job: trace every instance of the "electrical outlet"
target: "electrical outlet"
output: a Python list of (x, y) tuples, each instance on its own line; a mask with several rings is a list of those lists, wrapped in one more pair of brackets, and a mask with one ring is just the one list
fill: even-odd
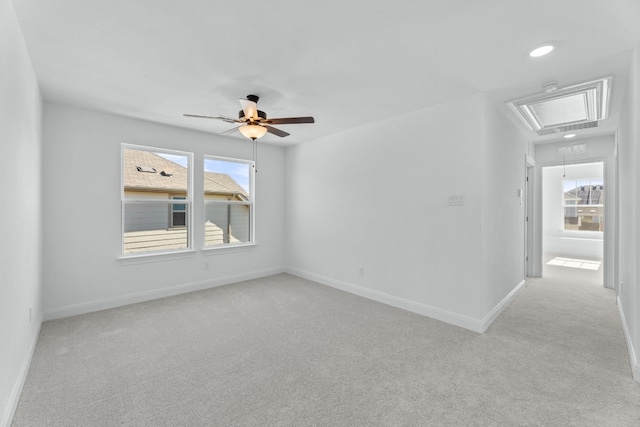
[(205, 262), (204, 265), (204, 270), (209, 270), (209, 262)]
[(32, 320), (32, 309), (30, 306), (29, 311), (29, 322), (33, 321)]
[(359, 274), (360, 276), (364, 276), (364, 268), (363, 266), (359, 266)]

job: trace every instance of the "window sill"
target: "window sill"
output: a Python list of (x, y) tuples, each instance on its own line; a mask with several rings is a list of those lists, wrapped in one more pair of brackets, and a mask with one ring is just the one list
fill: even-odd
[(582, 230), (559, 230), (558, 237), (567, 238), (585, 239), (602, 240), (604, 235), (604, 233), (600, 231)]
[(192, 258), (196, 251), (191, 249), (186, 250), (167, 252), (146, 253), (121, 255), (117, 258), (121, 265), (133, 265), (146, 263), (150, 263), (169, 260)]
[(257, 245), (254, 243), (243, 243), (241, 244), (228, 245), (214, 246), (206, 247), (202, 249), (203, 255), (213, 255), (223, 253), (230, 253), (248, 251), (253, 250)]

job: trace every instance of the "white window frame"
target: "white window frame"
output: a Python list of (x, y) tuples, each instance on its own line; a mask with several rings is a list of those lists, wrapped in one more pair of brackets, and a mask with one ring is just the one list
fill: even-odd
[[(121, 239), (120, 252), (119, 258), (137, 258), (178, 253), (193, 252), (193, 220), (194, 216), (193, 203), (193, 168), (194, 162), (193, 153), (189, 152), (163, 148), (122, 143), (120, 159), (121, 179), (120, 189), (121, 191), (121, 230), (120, 235)], [(125, 199), (124, 156), (124, 150), (126, 149), (145, 151), (183, 156), (187, 158), (187, 194), (185, 199), (181, 199), (153, 197), (141, 199)], [(185, 204), (187, 209), (186, 216), (186, 223), (187, 243), (185, 248), (156, 250), (150, 251), (125, 253), (125, 206), (128, 204), (150, 204), (165, 203), (170, 216), (168, 225), (172, 225), (172, 205), (177, 204)]]
[(203, 179), (204, 181), (205, 163), (207, 159), (247, 164), (249, 167), (249, 201), (215, 200), (207, 200), (203, 189), (202, 195), (203, 199), (203, 217), (206, 219), (207, 205), (219, 204), (230, 205), (242, 205), (249, 206), (249, 242), (242, 242), (226, 243), (215, 245), (211, 245), (207, 246), (205, 233), (206, 233), (205, 227), (203, 222), (203, 251), (218, 251), (233, 248), (252, 246), (256, 245), (255, 238), (255, 162), (250, 160), (226, 157), (208, 154), (205, 154), (202, 161), (203, 173)]
[(604, 196), (606, 200), (606, 189), (604, 187), (604, 180), (603, 176), (598, 178), (569, 178), (561, 180), (562, 192), (562, 231), (567, 232), (575, 232), (577, 231), (587, 233), (603, 233), (603, 231), (591, 230), (577, 230), (565, 229), (566, 225), (565, 221), (567, 208), (574, 208), (578, 217), (580, 217), (578, 209), (601, 208), (603, 213), (600, 215), (588, 215), (591, 216), (598, 216), (602, 218), (602, 223), (604, 223), (604, 204), (590, 204), (580, 205), (577, 203), (578, 199), (576, 198), (576, 205), (567, 204), (564, 195), (565, 182), (575, 182), (576, 184), (580, 181), (589, 181), (591, 187), (592, 186), (591, 182), (596, 180), (603, 181), (603, 190), (605, 194)]

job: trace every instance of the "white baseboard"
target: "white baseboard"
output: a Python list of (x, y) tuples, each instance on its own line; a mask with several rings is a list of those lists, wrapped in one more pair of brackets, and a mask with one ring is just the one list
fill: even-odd
[(624, 312), (619, 296), (617, 298), (617, 305), (627, 345), (632, 373), (634, 380), (640, 382), (640, 365), (638, 357), (633, 345)]
[(481, 323), (483, 328), (482, 332), (485, 332), (490, 326), (498, 317), (509, 305), (517, 295), (525, 286), (525, 280), (523, 279), (509, 294), (494, 307), (488, 315), (484, 317)]
[(11, 393), (5, 412), (0, 420), (0, 427), (10, 427), (18, 405), (20, 396), (26, 379), (39, 336), (42, 324), (42, 319), (40, 319), (38, 325), (39, 325), (32, 342), (31, 347), (20, 369), (18, 376)]
[(240, 274), (221, 277), (203, 281), (189, 283), (163, 288), (94, 301), (76, 304), (63, 307), (44, 310), (43, 315), (43, 320), (46, 321), (99, 311), (118, 307), (152, 300), (225, 285), (237, 282), (259, 278), (281, 273), (286, 270), (282, 267), (267, 269)]
[(491, 324), (511, 301), (519, 290), (524, 286), (524, 280), (482, 320), (477, 319), (417, 302), (384, 293), (346, 282), (337, 280), (299, 269), (291, 267), (287, 267), (285, 272), (297, 276), (350, 293), (379, 302), (415, 313), (479, 333), (484, 333)]

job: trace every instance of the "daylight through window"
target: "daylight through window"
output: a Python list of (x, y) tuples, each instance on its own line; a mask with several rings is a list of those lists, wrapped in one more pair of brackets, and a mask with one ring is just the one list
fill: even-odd
[(604, 183), (602, 178), (596, 179), (579, 179), (563, 180), (564, 230), (574, 230), (602, 232), (604, 224)]
[(204, 157), (204, 209), (205, 247), (216, 247), (253, 242), (253, 167), (252, 162), (240, 160), (209, 156)]
[(191, 248), (192, 243), (190, 218), (192, 209), (191, 186), (191, 173), (192, 155), (188, 153), (122, 144), (122, 254), (132, 254), (179, 251)]

